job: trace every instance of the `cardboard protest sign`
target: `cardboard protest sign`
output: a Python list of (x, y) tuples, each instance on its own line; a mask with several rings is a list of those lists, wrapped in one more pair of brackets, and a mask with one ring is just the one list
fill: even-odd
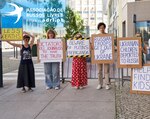
[(90, 50), (89, 39), (71, 39), (67, 40), (67, 57), (90, 57)]
[(133, 69), (132, 72), (131, 87), (131, 88), (130, 92), (133, 93), (146, 94), (150, 94), (150, 66), (144, 65), (143, 67), (139, 69), (137, 68)]
[(61, 40), (63, 39), (43, 39), (45, 40), (40, 40), (38, 44), (38, 51), (39, 49), (38, 53), (39, 61), (42, 62), (60, 62), (65, 60), (65, 45), (63, 41)]
[(142, 60), (141, 58), (142, 56), (140, 48), (141, 48), (141, 38), (119, 38), (117, 39), (118, 53), (118, 67), (121, 68), (141, 68), (142, 66)]
[(113, 63), (114, 57), (114, 44), (113, 35), (111, 34), (96, 34), (92, 35), (92, 48), (93, 46), (92, 55), (92, 63), (101, 63), (99, 64), (106, 63)]
[(16, 22), (17, 18), (18, 17), (10, 16), (2, 16), (1, 22), (2, 24), (2, 38), (3, 42), (5, 40), (9, 41), (7, 40), (12, 41), (19, 41), (23, 40), (23, 23), (22, 16), (19, 20), (19, 21)]

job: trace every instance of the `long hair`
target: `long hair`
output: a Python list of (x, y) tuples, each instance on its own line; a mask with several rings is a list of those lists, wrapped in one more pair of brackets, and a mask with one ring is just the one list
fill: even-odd
[(55, 36), (53, 38), (57, 37), (56, 36), (56, 33), (52, 30), (51, 29), (47, 30), (47, 37), (49, 40), (49, 34), (51, 33)]
[(76, 33), (78, 34), (75, 34), (74, 38), (78, 38), (76, 39), (82, 38), (82, 34), (80, 33)]

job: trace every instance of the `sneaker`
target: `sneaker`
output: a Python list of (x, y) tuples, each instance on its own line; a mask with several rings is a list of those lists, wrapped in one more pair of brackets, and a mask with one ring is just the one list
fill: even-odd
[(46, 90), (52, 89), (50, 87), (46, 87)]
[(98, 90), (103, 88), (102, 87), (100, 84), (99, 84), (96, 89)]
[(26, 89), (24, 87), (22, 90), (22, 93), (25, 93), (26, 91)]
[(28, 88), (29, 93), (30, 92), (33, 92), (33, 89), (32, 88)]
[(109, 90), (111, 88), (109, 87), (111, 86), (107, 85), (105, 86), (106, 90)]
[(55, 87), (55, 90), (59, 90), (59, 87)]
[(81, 86), (80, 89), (83, 89), (85, 87)]

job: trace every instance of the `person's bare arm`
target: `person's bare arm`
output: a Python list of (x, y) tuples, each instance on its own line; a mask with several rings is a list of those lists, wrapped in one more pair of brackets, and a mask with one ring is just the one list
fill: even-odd
[(6, 41), (6, 42), (15, 47), (17, 47), (21, 48), (23, 46), (20, 44), (13, 43), (10, 41)]
[[(21, 48), (23, 46), (20, 44), (13, 43), (10, 41), (6, 41), (7, 43), (15, 47), (17, 47)], [(0, 33), (0, 38), (1, 40), (2, 36)]]
[(90, 45), (90, 50), (94, 50), (94, 46), (91, 42)]
[(147, 47), (144, 43), (144, 48), (142, 48), (142, 52), (146, 54), (147, 54)]

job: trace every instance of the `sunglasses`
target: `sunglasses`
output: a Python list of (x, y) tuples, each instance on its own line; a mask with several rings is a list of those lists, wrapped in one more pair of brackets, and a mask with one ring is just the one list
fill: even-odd
[(31, 39), (26, 38), (23, 40), (28, 41)]

